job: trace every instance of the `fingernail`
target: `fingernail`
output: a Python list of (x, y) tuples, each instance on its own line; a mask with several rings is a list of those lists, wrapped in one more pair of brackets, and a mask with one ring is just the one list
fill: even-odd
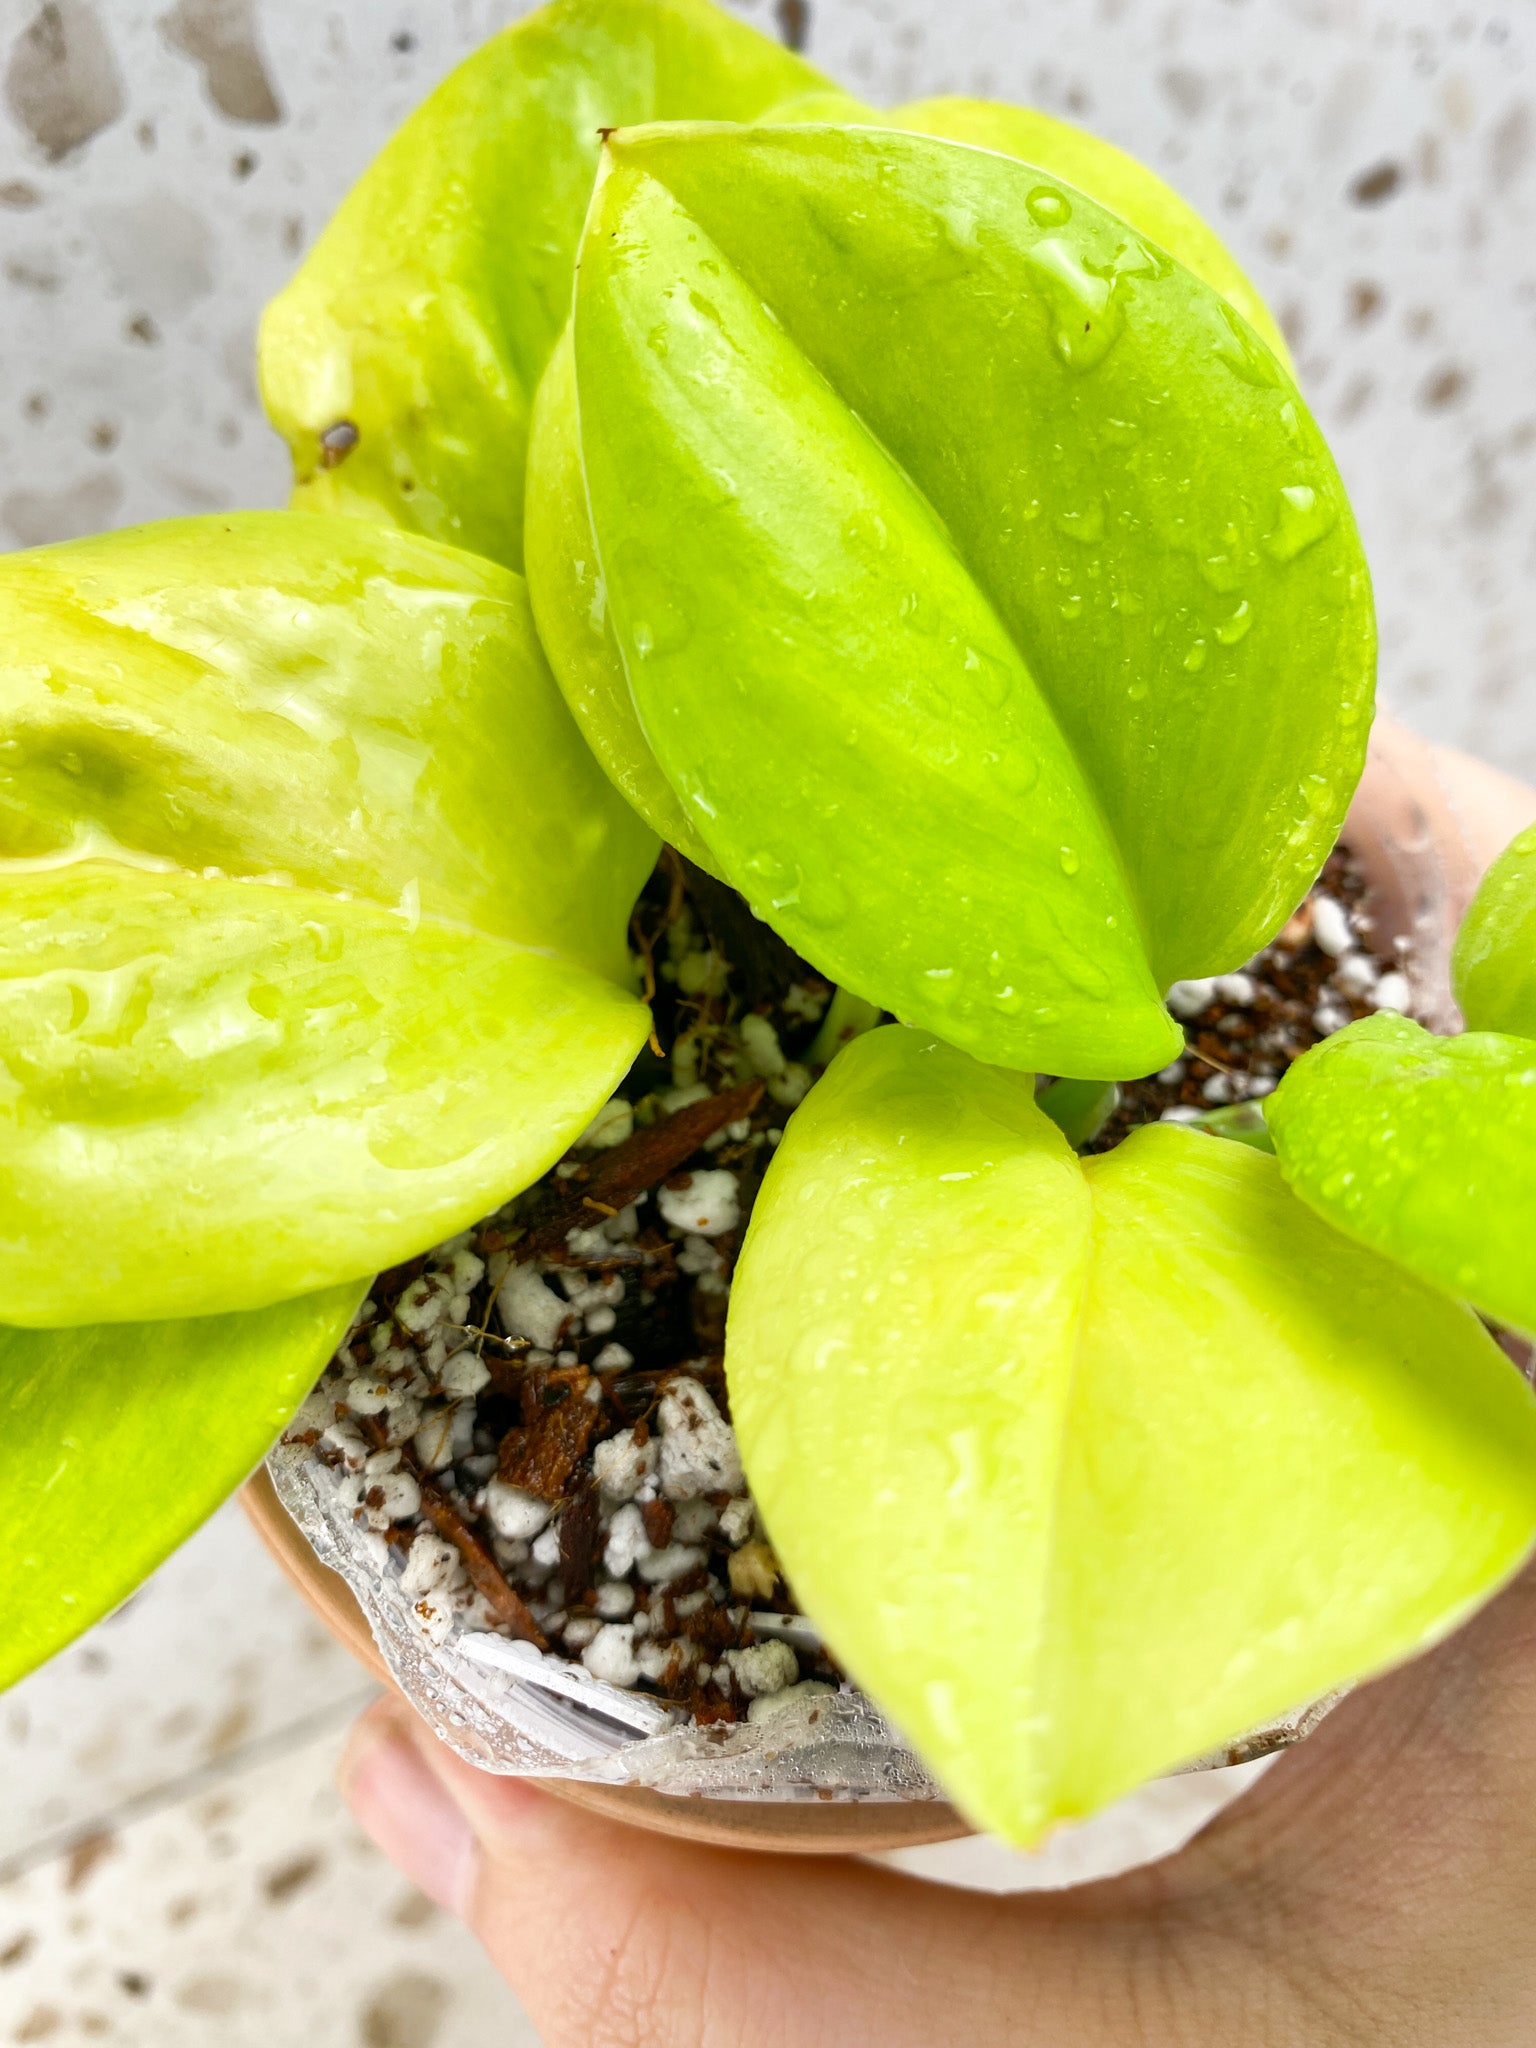
[(359, 1824), (390, 1860), (436, 1904), (462, 1917), (471, 1899), (478, 1850), (471, 1826), (426, 1765), (413, 1743), (383, 1716), (369, 1715), (355, 1726), (337, 1771), (340, 1789)]

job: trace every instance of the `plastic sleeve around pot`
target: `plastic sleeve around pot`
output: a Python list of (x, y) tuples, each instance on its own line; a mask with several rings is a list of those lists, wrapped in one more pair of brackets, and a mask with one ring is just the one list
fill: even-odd
[(1447, 1632), (1515, 1570), (1536, 1535), (1536, 1402), (1471, 1314), (1330, 1229), (1290, 1194), (1270, 1157), (1169, 1125), (1144, 1128), (1113, 1152), (1081, 1163), (1033, 1102), (1029, 1080), (982, 1067), (924, 1034), (891, 1026), (854, 1042), (797, 1112), (765, 1179), (736, 1276), (726, 1349), (733, 1413), (751, 1485), (789, 1579), (836, 1655), (900, 1727), (974, 1822), (1023, 1843), (1293, 1705), (1409, 1656)]
[(36, 1331), (0, 1327), (0, 1379), (6, 1422), (0, 1433), (0, 1547), (7, 1564), (0, 1578), (0, 1689), (10, 1685), (114, 1608), (234, 1490), (285, 1426), (346, 1331), (364, 1291), (355, 1283), (249, 1314), (180, 1321)]
[(416, 530), (520, 567), (528, 411), (539, 376), (569, 311), (572, 265), (605, 127), (662, 118), (750, 119), (774, 101), (825, 83), (807, 63), (705, 0), (558, 0), (488, 41), (408, 118), (347, 196), (294, 279), (268, 308), (260, 334), (260, 377), (268, 413), (293, 450), (297, 502), (314, 509), (349, 512)]
[(46, 1326), (200, 1314), (261, 1305), (383, 1268), (465, 1227), (546, 1171), (615, 1088), (646, 1036), (650, 1015), (638, 1000), (575, 965), (481, 934), (307, 891), (86, 863), (9, 880), (0, 956), (0, 1299), (7, 1322)]
[(1361, 767), (1374, 671), (1374, 633), (1365, 565), (1332, 461), (1284, 371), (1217, 295), (1080, 195), (1036, 189), (1038, 174), (1001, 156), (873, 130), (688, 128), (612, 137), (580, 273), (574, 334), (583, 461), (612, 623), (645, 739), (718, 864), (760, 913), (837, 982), (998, 1062), (1097, 1079), (1149, 1072), (1179, 1048), (1156, 992), (1173, 979), (1241, 964), (1290, 912), (1331, 845)]
[(521, 578), (478, 557), (359, 521), (281, 513), (242, 513), (156, 524), (0, 558), (0, 859), (45, 863), (91, 847), (125, 858), (351, 892), (387, 907), (401, 902), (519, 943), (549, 948), (617, 980), (628, 980), (627, 918), (657, 845), (597, 769), (554, 684), (539, 646)]

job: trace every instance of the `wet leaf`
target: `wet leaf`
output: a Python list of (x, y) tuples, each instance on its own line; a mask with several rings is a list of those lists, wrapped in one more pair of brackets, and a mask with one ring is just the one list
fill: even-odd
[(8, 880), (0, 956), (0, 1291), (6, 1320), (28, 1326), (121, 1321), (249, 1308), (383, 1269), (462, 1229), (546, 1171), (612, 1092), (645, 1039), (650, 1015), (638, 1000), (577, 966), (484, 934), (310, 891), (85, 862)]
[(551, 948), (608, 976), (628, 978), (627, 918), (657, 847), (596, 769), (547, 672), (520, 577), (467, 554), (360, 522), (272, 512), (170, 521), (0, 559), (0, 859), (44, 862), (81, 849), (240, 876), (283, 875), (306, 887), (350, 891), (387, 907), (403, 902), (504, 938)]
[(1458, 1002), (1472, 1032), (1505, 1032), (1536, 1038), (1536, 827), (1519, 835), (1489, 869), (1458, 933), (1453, 956), (1453, 972)]
[(1490, 1316), (1536, 1336), (1536, 1040), (1479, 1031), (1454, 1039), (1435, 1037), (1410, 1020), (1383, 1014), (1357, 1023), (1318, 1046), (1292, 1067), (1265, 1109), (1282, 1171), (1298, 1195), (1335, 1227)]
[(556, 0), (491, 40), (453, 73), (400, 128), (353, 189), (262, 324), (259, 365), (267, 410), (294, 453), (297, 504), (381, 519), (521, 566), (527, 414), (534, 388), (569, 312), (572, 268), (604, 127), (673, 118), (751, 119), (771, 103), (823, 83), (811, 66), (705, 0)]
[(1063, 180), (1130, 224), (1203, 279), (1243, 316), (1279, 362), (1291, 366), (1286, 342), (1267, 305), (1215, 231), (1173, 188), (1133, 157), (1092, 133), (1039, 111), (981, 99), (943, 96), (908, 104), (881, 118), (898, 127), (1001, 152), (1049, 172), (1051, 185)]
[[(717, 868), (828, 978), (999, 1063), (1085, 1078), (1133, 1077), (1167, 1062), (1182, 1040), (1157, 998), (1170, 981), (1238, 966), (1284, 921), (1332, 844), (1359, 771), (1373, 683), (1374, 637), (1366, 568), (1333, 462), (1281, 365), (1216, 293), (1092, 202), (1004, 157), (871, 129), (669, 127), (612, 138), (580, 272), (574, 339), (578, 433), (606, 604), (642, 733)], [(540, 618), (553, 602), (530, 546)]]
[(1078, 1161), (1022, 1077), (983, 1068), (923, 1033), (888, 1026), (853, 1043), (792, 1119), (760, 1193), (733, 1289), (727, 1349), (732, 1408), (753, 1490), (789, 1579), (839, 1658), (912, 1740), (968, 1817), (1020, 1844), (1334, 1687), (1382, 1670), (1442, 1637), (1516, 1569), (1536, 1534), (1536, 1403), (1472, 1314), (1331, 1230), (1295, 1199), (1263, 1153), (1170, 1125), (1146, 1127), (1108, 1155)]
[(0, 1545), (7, 1563), (0, 1577), (0, 1689), (14, 1682), (118, 1605), (250, 1472), (288, 1421), (346, 1331), (364, 1290), (355, 1283), (247, 1315), (41, 1331), (0, 1328)]

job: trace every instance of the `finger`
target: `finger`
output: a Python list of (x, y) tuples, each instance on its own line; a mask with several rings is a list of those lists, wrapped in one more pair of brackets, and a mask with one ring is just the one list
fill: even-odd
[(427, 1893), (464, 1914), (527, 2009), (548, 2048), (829, 2048), (864, 2041), (914, 2048), (962, 2035), (976, 2048), (1122, 2039), (1094, 2024), (1124, 1994), (1146, 1931), (1107, 1923), (1088, 1931), (1049, 1911), (935, 1888), (843, 1859), (795, 1858), (703, 1848), (601, 1819), (515, 1779), (492, 1776), (460, 1761), (393, 1701), (370, 1711), (343, 1768), (343, 1787), (363, 1827)]

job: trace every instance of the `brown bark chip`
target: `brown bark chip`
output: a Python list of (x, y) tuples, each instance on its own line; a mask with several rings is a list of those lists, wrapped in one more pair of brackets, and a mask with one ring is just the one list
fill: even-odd
[(563, 1500), (571, 1476), (588, 1449), (603, 1417), (603, 1403), (589, 1397), (589, 1390), (598, 1384), (586, 1367), (530, 1370), (524, 1376), (522, 1395), (524, 1423), (507, 1431), (500, 1444), (498, 1474), (504, 1482), (549, 1502)]
[(450, 1502), (429, 1480), (420, 1481), (423, 1511), (439, 1534), (457, 1547), (470, 1580), (498, 1618), (513, 1634), (544, 1651), (549, 1646), (521, 1595), (508, 1583), (487, 1546), (476, 1536)]
[(595, 1583), (597, 1562), (601, 1547), (600, 1506), (599, 1491), (595, 1483), (589, 1483), (566, 1507), (559, 1521), (560, 1553), (560, 1575), (568, 1603), (574, 1604), (591, 1591)]
[(584, 1181), (571, 1183), (572, 1191), (513, 1248), (518, 1261), (563, 1255), (568, 1230), (591, 1225), (595, 1207), (617, 1213), (675, 1173), (714, 1132), (733, 1122), (750, 1117), (764, 1094), (762, 1081), (753, 1081), (691, 1104), (636, 1131), (589, 1171)]

